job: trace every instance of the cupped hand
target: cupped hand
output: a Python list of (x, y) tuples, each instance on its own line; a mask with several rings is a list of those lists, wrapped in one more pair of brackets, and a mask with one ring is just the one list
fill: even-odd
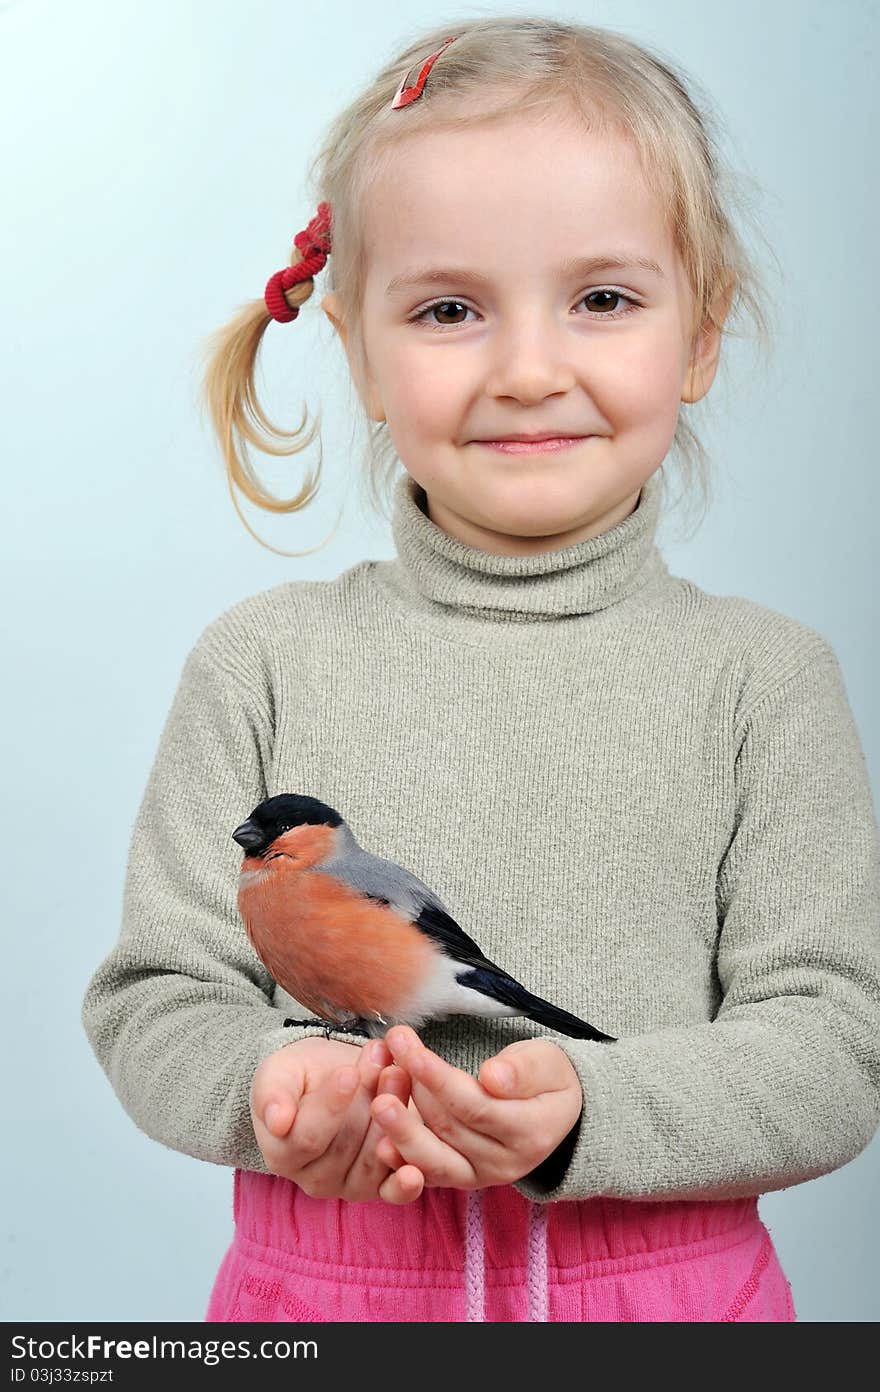
[(393, 1094), (378, 1096), (371, 1103), (371, 1113), (385, 1134), (377, 1146), (377, 1158), (393, 1170), (380, 1186), (379, 1194), (386, 1202), (407, 1203), (416, 1185), (410, 1172), (415, 1168), (427, 1187), (477, 1188), (512, 1183), (526, 1175), (551, 1154), (577, 1123), (583, 1107), (583, 1094), (576, 1071), (564, 1050), (546, 1038), (516, 1041), (482, 1064), (478, 1078), (452, 1066), (423, 1045), (413, 1029), (397, 1025), (385, 1036), (385, 1044), (409, 1077), (412, 1107)]
[[(375, 1201), (392, 1168), (377, 1155), (377, 1145), (384, 1132), (371, 1115), (370, 1105), (378, 1095), (390, 1096), (404, 1109), (410, 1102), (409, 1075), (395, 1063), (384, 1040), (372, 1040), (363, 1047), (321, 1037), (296, 1040), (269, 1055), (256, 1069), (250, 1089), (251, 1118), (257, 1143), (270, 1172), (291, 1180), (312, 1197), (339, 1197), (354, 1202)], [(411, 1200), (422, 1192), (423, 1178), (413, 1167), (402, 1166), (407, 1171), (397, 1176), (397, 1188)]]

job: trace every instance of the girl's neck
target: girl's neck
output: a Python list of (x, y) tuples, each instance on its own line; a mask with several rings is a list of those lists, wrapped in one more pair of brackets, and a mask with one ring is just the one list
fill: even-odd
[(375, 578), (390, 599), (426, 624), (471, 641), (491, 641), (516, 629), (521, 637), (558, 639), (558, 621), (588, 616), (598, 622), (614, 621), (634, 608), (652, 603), (677, 580), (670, 575), (655, 540), (663, 492), (663, 479), (659, 470), (643, 485), (636, 508), (609, 531), (564, 548), (523, 556), (483, 551), (451, 536), (429, 519), (424, 491), (407, 472), (395, 483), (392, 530), (397, 552), (393, 560), (369, 563)]

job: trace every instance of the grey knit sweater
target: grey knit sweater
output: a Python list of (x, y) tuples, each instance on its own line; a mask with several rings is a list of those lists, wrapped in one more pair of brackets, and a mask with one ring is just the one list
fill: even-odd
[[(583, 1116), (556, 1166), (517, 1184), (529, 1199), (580, 1199), (603, 1195), (654, 1200), (732, 1198), (778, 1189), (836, 1169), (860, 1153), (880, 1123), (880, 838), (862, 749), (835, 652), (816, 630), (745, 598), (713, 595), (669, 572), (655, 541), (663, 483), (659, 472), (645, 484), (636, 511), (608, 532), (558, 551), (525, 557), (494, 555), (453, 540), (426, 516), (423, 491), (404, 473), (395, 488), (392, 561), (363, 560), (331, 581), (291, 581), (243, 599), (207, 625), (187, 655), (132, 833), (119, 939), (87, 984), (81, 1019), (97, 1057), (127, 1113), (154, 1140), (213, 1163), (265, 1172), (248, 1113), (251, 1076), (264, 1056), (318, 1029), (284, 1028), (284, 1018), (309, 1014), (274, 983), (250, 946), (235, 903), (241, 854), (230, 833), (264, 797), (284, 791), (314, 795), (341, 811), (363, 848), (401, 863), (430, 885), (485, 953), (531, 989), (618, 1037), (612, 1045), (551, 1036), (570, 1056), (584, 1090)], [(427, 1044), (469, 1072), (512, 1040), (551, 1032), (524, 1021), (457, 1018), (423, 1029)]]

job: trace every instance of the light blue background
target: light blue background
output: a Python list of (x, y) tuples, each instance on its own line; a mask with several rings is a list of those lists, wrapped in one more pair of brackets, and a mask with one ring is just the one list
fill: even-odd
[[(262, 353), (265, 400), (273, 416), (294, 425), (305, 402), (324, 411), (326, 492), (307, 512), (278, 518), (241, 504), (260, 536), (284, 550), (302, 550), (324, 539), (345, 499), (343, 526), (325, 552), (290, 560), (262, 549), (237, 519), (198, 399), (198, 342), (285, 264), (292, 237), (313, 215), (304, 170), (326, 121), (416, 28), (478, 10), (396, 0), (377, 6), (326, 0), (319, 6), (167, 0), (15, 0), (0, 4), (0, 138), (3, 142), (2, 341), (4, 544), (3, 822), (8, 894), (3, 991), (5, 1087), (2, 1153), (5, 1204), (0, 1299), (5, 1320), (199, 1320), (232, 1229), (232, 1172), (168, 1150), (139, 1132), (118, 1103), (79, 1026), (86, 980), (117, 938), (130, 830), (185, 654), (207, 622), (241, 597), (288, 579), (333, 577), (365, 556), (391, 556), (391, 535), (352, 492), (360, 445), (343, 355), (315, 301), (292, 327), (270, 326)], [(818, 628), (838, 652), (877, 795), (878, 780), (876, 551), (878, 543), (876, 173), (878, 7), (874, 0), (600, 3), (519, 9), (615, 27), (676, 57), (713, 96), (728, 132), (727, 154), (766, 191), (757, 213), (786, 273), (769, 282), (780, 309), (774, 355), (765, 373), (747, 344), (734, 344), (701, 428), (717, 467), (716, 504), (694, 541), (660, 543), (671, 569), (713, 592), (745, 595)], [(761, 1200), (802, 1320), (867, 1322), (880, 1316), (879, 1141), (840, 1171)], [(292, 462), (257, 458), (260, 474), (277, 492), (295, 492), (316, 447)]]

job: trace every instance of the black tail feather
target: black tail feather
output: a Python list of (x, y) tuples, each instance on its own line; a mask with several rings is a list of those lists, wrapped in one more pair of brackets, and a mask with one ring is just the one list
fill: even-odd
[(529, 1019), (570, 1037), (593, 1040), (599, 1042), (616, 1042), (616, 1037), (603, 1032), (589, 1023), (572, 1014), (541, 999), (533, 996), (533, 1006), (526, 1013)]
[(465, 986), (521, 1011), (523, 1015), (536, 1023), (541, 1024), (569, 1037), (587, 1039), (599, 1042), (616, 1042), (616, 1037), (605, 1033), (571, 1013), (533, 994), (512, 978), (501, 973), (483, 968), (473, 968), (456, 975), (456, 979)]

